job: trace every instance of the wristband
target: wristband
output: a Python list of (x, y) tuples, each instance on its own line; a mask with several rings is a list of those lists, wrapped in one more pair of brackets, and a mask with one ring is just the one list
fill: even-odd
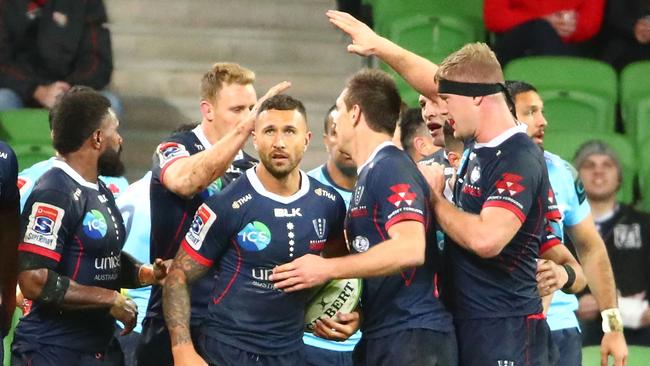
[(576, 275), (574, 269), (569, 265), (564, 263), (563, 267), (567, 273), (568, 277), (567, 281), (561, 290), (566, 293), (568, 292), (575, 282), (576, 278)]
[(611, 308), (601, 311), (602, 323), (602, 329), (604, 333), (608, 333), (614, 331), (623, 332), (623, 326), (622, 317), (619, 308)]

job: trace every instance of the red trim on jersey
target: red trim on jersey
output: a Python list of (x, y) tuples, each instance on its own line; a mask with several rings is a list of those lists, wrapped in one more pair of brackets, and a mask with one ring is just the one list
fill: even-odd
[(214, 261), (211, 260), (204, 257), (190, 246), (184, 238), (181, 243), (181, 246), (185, 252), (186, 253), (194, 260), (201, 265), (205, 267), (210, 267), (213, 265)]
[(521, 222), (524, 223), (526, 219), (526, 215), (515, 205), (511, 203), (505, 201), (497, 200), (491, 200), (485, 202), (481, 208), (492, 207), (497, 207), (506, 209), (514, 213)]
[(438, 280), (438, 273), (435, 273), (433, 278), (433, 282), (434, 288), (433, 295), (434, 297), (439, 298)]
[(82, 242), (77, 235), (74, 238), (80, 248), (80, 251), (76, 262), (75, 269), (71, 278), (72, 280), (76, 280), (80, 266), (81, 259), (83, 255), (84, 249), (83, 243)]
[[(176, 243), (178, 242), (179, 236), (181, 233), (181, 229), (182, 229), (187, 218), (187, 212), (184, 212), (173, 238), (173, 242)], [(165, 255), (165, 258), (173, 258), (174, 254), (173, 252), (174, 246), (169, 246), (168, 251)]]
[(224, 290), (219, 297), (215, 299), (213, 297), (213, 303), (216, 304), (220, 303), (220, 302), (225, 296), (228, 292), (238, 276), (240, 272), (242, 262), (242, 258), (240, 249), (237, 243), (233, 239), (232, 244), (236, 251), (237, 255), (237, 263), (235, 273)]
[(378, 204), (375, 204), (373, 211), (373, 222), (378, 232), (382, 239), (383, 242), (384, 240), (385, 242), (386, 238), (381, 229), (378, 223), (378, 215), (377, 217), (378, 211)]
[(562, 243), (558, 238), (554, 238), (550, 240), (545, 242), (541, 244), (539, 255), (543, 255), (546, 251), (558, 245), (561, 245)]
[(167, 168), (171, 166), (171, 164), (175, 162), (180, 159), (187, 158), (190, 156), (179, 156), (175, 158), (174, 158), (166, 163), (164, 167), (161, 169), (160, 176), (160, 180), (163, 186), (164, 186), (167, 188), (165, 185), (164, 180), (164, 176), (167, 169)]
[(525, 319), (530, 320), (544, 320), (548, 317), (542, 313), (538, 313), (536, 314), (532, 314), (526, 317), (528, 318)]
[(56, 262), (60, 262), (61, 258), (61, 254), (55, 251), (47, 249), (43, 247), (36, 245), (22, 242), (18, 247), (18, 251), (27, 252), (35, 254), (49, 258), (56, 261)]
[(410, 271), (408, 278), (407, 277), (404, 272), (405, 271), (401, 271), (400, 274), (403, 280), (404, 280), (405, 286), (410, 286), (415, 275), (416, 269), (418, 268), (411, 268)]
[(416, 221), (421, 223), (425, 226), (425, 218), (421, 215), (411, 212), (405, 212), (396, 215), (389, 220), (385, 225), (386, 232), (394, 225), (402, 221)]

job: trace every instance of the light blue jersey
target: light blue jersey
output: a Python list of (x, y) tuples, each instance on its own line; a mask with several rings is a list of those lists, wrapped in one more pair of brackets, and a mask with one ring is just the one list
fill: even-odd
[[(361, 338), (361, 332), (358, 331), (347, 340), (343, 342), (339, 342), (326, 340), (309, 333), (304, 333), (303, 341), (306, 345), (334, 351), (345, 352), (349, 352), (353, 351), (355, 346)], [(334, 183), (328, 173), (325, 165), (322, 165), (308, 172), (308, 175), (314, 178), (324, 184), (332, 187), (340, 194), (344, 201), (347, 209), (350, 202), (352, 192), (340, 187)]]
[[(562, 215), (562, 221), (558, 223), (552, 223), (553, 230), (557, 237), (564, 238), (564, 226), (573, 226), (583, 221), (590, 214), (590, 207), (586, 199), (583, 187), (576, 170), (568, 163), (555, 154), (545, 151), (544, 155), (552, 188), (560, 211)], [(554, 293), (549, 311), (547, 315), (547, 321), (551, 331), (579, 327), (575, 312), (578, 308), (578, 301), (575, 295), (565, 293), (559, 290)]]
[[(142, 178), (132, 184), (116, 199), (116, 203), (123, 217), (126, 230), (126, 240), (123, 250), (131, 255), (139, 261), (145, 263), (149, 263), (150, 248), (149, 244), (151, 223), (149, 197), (149, 191), (151, 172), (147, 172)], [(139, 309), (138, 314), (137, 324), (134, 331), (140, 333), (142, 330), (142, 322), (146, 314), (145, 310), (148, 304), (151, 290), (151, 286), (134, 289), (123, 289), (123, 293), (133, 299), (136, 303)]]
[[(40, 177), (52, 167), (53, 163), (56, 158), (52, 156), (52, 158), (37, 163), (19, 173), (18, 178), (18, 186), (20, 190), (20, 204), (21, 212), (36, 183)], [(111, 177), (101, 176), (99, 177), (111, 191), (116, 199), (121, 192), (125, 190), (128, 185), (128, 181), (123, 177)]]

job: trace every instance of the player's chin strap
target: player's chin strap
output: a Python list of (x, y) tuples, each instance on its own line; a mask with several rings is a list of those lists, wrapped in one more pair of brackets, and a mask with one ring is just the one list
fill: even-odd
[(515, 105), (514, 100), (504, 83), (484, 83), (464, 82), (454, 81), (442, 78), (438, 79), (438, 94), (452, 94), (473, 97), (485, 96), (500, 93), (504, 93), (508, 106), (512, 113), (516, 118)]

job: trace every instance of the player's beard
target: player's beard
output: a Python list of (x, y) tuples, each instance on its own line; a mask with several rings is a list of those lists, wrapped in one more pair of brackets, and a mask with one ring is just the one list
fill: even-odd
[(99, 175), (105, 176), (118, 177), (124, 175), (125, 167), (123, 163), (120, 158), (122, 148), (120, 145), (118, 149), (107, 148), (100, 156), (98, 162), (98, 171)]
[(297, 167), (300, 162), (300, 158), (292, 158), (291, 156), (287, 159), (287, 163), (281, 166), (277, 166), (273, 163), (273, 159), (271, 155), (263, 158), (260, 156), (261, 161), (265, 168), (271, 175), (277, 179), (282, 179), (286, 177)]

